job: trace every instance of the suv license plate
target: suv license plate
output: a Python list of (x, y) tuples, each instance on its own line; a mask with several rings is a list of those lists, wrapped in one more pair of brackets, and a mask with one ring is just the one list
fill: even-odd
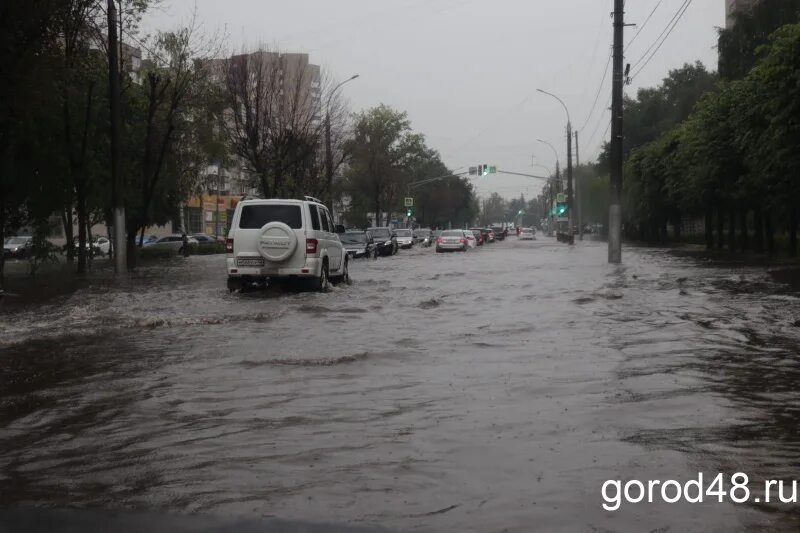
[(237, 260), (237, 267), (260, 267), (264, 266), (264, 257), (238, 257)]

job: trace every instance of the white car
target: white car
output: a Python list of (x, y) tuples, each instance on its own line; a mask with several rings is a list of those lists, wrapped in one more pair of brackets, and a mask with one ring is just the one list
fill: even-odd
[(464, 236), (470, 249), (478, 248), (477, 247), (477, 240), (474, 234), (471, 230), (463, 230)]
[(327, 290), (331, 281), (349, 281), (349, 257), (335, 231), (328, 209), (317, 199), (305, 196), (305, 200), (271, 199), (246, 200), (239, 203), (233, 215), (230, 232), (226, 241), (228, 288), (232, 291), (250, 287), (254, 283), (263, 283), (268, 279), (295, 278), (306, 279), (312, 282), (316, 290), (323, 291)]
[(396, 238), (398, 247), (402, 249), (407, 249), (413, 247), (414, 243), (414, 239), (412, 230), (408, 229), (398, 229), (394, 231)]
[(533, 229), (531, 228), (522, 228), (520, 231), (519, 236), (519, 240), (535, 240), (535, 233)]
[[(161, 237), (154, 241), (144, 243), (144, 248), (164, 249), (168, 249), (174, 252), (179, 253), (183, 251), (183, 236), (180, 234), (174, 234)], [(199, 242), (192, 237), (187, 237), (188, 244), (196, 244)]]

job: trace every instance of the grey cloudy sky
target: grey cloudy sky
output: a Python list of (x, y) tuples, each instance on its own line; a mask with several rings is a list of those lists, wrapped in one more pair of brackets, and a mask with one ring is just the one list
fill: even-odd
[[(415, 129), (425, 134), (429, 145), (440, 151), (446, 164), (454, 169), (485, 163), (516, 172), (543, 172), (532, 167), (533, 160), (551, 168), (556, 163), (552, 150), (536, 142), (537, 137), (550, 141), (559, 149), (562, 165), (566, 163), (565, 114), (557, 102), (535, 91), (538, 87), (559, 95), (569, 107), (574, 127), (581, 132), (581, 160), (596, 158), (608, 125), (606, 108), (610, 98), (610, 71), (593, 114), (589, 117), (610, 53), (612, 0), (164, 0), (160, 9), (145, 20), (145, 30), (168, 29), (188, 20), (195, 6), (206, 31), (226, 30), (230, 48), (237, 51), (263, 43), (289, 51), (309, 52), (312, 62), (322, 65), (334, 78), (344, 79), (357, 72), (360, 78), (346, 85), (343, 92), (354, 111), (382, 103), (407, 111)], [(693, 0), (676, 28), (625, 92), (633, 95), (638, 87), (656, 85), (670, 69), (697, 60), (716, 70), (716, 27), (724, 26), (724, 0)], [(685, 0), (627, 0), (626, 22), (643, 24), (652, 11), (653, 16), (626, 51), (626, 61), (635, 65), (668, 25)], [(498, 175), (474, 181), (481, 196), (497, 191), (505, 197), (537, 195), (542, 185), (539, 180)], [(639, 31), (635, 26), (626, 28), (626, 43)]]

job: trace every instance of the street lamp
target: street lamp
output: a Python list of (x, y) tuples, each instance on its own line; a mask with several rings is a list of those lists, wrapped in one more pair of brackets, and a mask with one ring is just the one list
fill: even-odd
[(555, 175), (557, 180), (560, 180), (560, 176), (559, 155), (557, 149), (553, 145), (547, 141), (541, 139), (537, 139), (538, 142), (548, 146), (553, 152), (556, 160), (556, 171)]
[(338, 89), (345, 84), (358, 78), (360, 74), (356, 74), (335, 86), (329, 95), (326, 104), (325, 129), (326, 155), (326, 174), (328, 201), (332, 216), (336, 221), (333, 198), (333, 161), (331, 139), (330, 103), (332, 98)]
[(560, 103), (566, 113), (568, 122), (567, 123), (567, 197), (569, 233), (568, 234), (569, 242), (573, 244), (572, 233), (572, 217), (573, 195), (572, 148), (572, 131), (570, 114), (568, 109), (563, 100), (554, 94), (537, 88), (538, 92), (552, 97)]

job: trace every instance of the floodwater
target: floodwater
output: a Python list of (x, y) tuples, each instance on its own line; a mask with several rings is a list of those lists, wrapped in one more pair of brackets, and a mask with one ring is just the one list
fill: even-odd
[(279, 289), (231, 295), (225, 287), (224, 257), (196, 257), (143, 268), (119, 285), (102, 275), (77, 289), (47, 300), (7, 301), (0, 307), (0, 507), (32, 506), (146, 510), (166, 513), (264, 517), (420, 531), (694, 531), (798, 530), (798, 504), (730, 503), (625, 503), (615, 512), (604, 511), (601, 487), (608, 479), (679, 480), (747, 472), (754, 497), (764, 479), (796, 480), (800, 458), (800, 298), (762, 268), (721, 266), (652, 249), (625, 250), (625, 266), (607, 266), (605, 244), (586, 241), (572, 248), (543, 237), (531, 243), (511, 239), (464, 254), (436, 254), (430, 249), (414, 249), (390, 258), (356, 261), (350, 269), (354, 282), (322, 294)]

